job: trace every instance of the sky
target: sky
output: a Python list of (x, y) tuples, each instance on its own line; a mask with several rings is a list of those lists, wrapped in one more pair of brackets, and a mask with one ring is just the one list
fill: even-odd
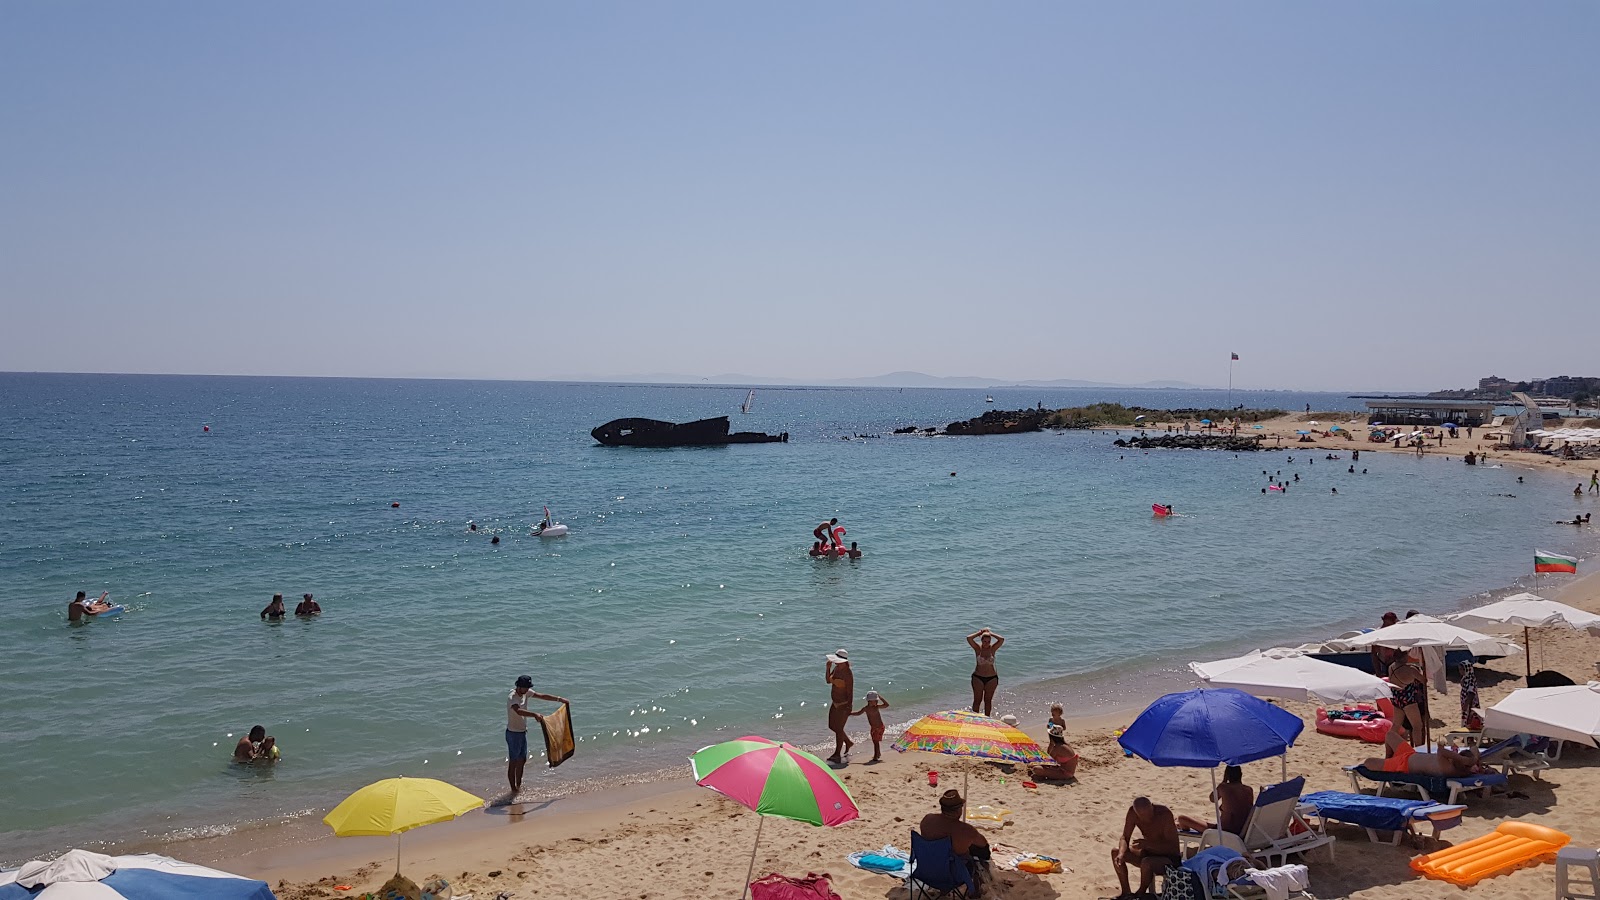
[(1600, 5), (1590, 2), (1107, 3), (829, 2), (287, 2), (274, 4), (18, 0), (0, 8), (0, 370), (562, 379), (660, 373), (832, 379), (910, 370), (949, 376), (1225, 384), (1232, 352), (1236, 387), (1342, 390), (1425, 390), (1473, 385), (1480, 376), (1600, 375)]

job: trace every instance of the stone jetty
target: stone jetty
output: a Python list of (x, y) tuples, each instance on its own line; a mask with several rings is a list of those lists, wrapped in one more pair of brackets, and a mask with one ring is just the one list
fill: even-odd
[(1112, 441), (1115, 446), (1136, 449), (1196, 449), (1238, 452), (1277, 449), (1262, 446), (1261, 436), (1251, 436), (1220, 434), (1171, 433), (1152, 436), (1142, 436)]

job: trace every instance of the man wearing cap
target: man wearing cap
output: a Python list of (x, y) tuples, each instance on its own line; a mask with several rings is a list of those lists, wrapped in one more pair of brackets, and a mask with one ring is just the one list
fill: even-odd
[(516, 679), (514, 690), (508, 695), (506, 737), (508, 749), (508, 766), (507, 773), (512, 799), (520, 792), (528, 752), (526, 718), (532, 718), (542, 723), (544, 717), (525, 708), (529, 697), (561, 704), (569, 703), (564, 698), (532, 691), (532, 676), (522, 675)]
[(932, 840), (950, 838), (953, 852), (966, 863), (976, 884), (979, 874), (985, 872), (991, 856), (989, 844), (984, 836), (978, 829), (963, 818), (965, 800), (958, 791), (951, 789), (943, 793), (939, 800), (940, 811), (928, 814), (919, 822), (918, 831), (923, 839)]

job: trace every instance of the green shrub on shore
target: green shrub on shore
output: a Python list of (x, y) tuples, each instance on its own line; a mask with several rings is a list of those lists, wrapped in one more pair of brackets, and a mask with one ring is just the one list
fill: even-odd
[[(1083, 428), (1116, 426), (1156, 428), (1158, 423), (1178, 423), (1189, 422), (1193, 428), (1203, 419), (1210, 419), (1217, 423), (1236, 417), (1245, 423), (1256, 423), (1285, 415), (1282, 410), (1251, 410), (1187, 409), (1167, 410), (1125, 406), (1117, 403), (1098, 403), (1086, 406), (1059, 409), (1047, 418), (1046, 427), (1059, 428)], [(1139, 416), (1145, 417), (1141, 422), (1134, 421)]]

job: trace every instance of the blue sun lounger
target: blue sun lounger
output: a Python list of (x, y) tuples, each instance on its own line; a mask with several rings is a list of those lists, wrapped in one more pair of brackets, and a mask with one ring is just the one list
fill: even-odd
[[(1419, 834), (1415, 826), (1427, 823), (1433, 826), (1431, 837), (1437, 839), (1439, 832), (1459, 825), (1465, 805), (1446, 805), (1427, 800), (1416, 800), (1337, 791), (1320, 791), (1304, 795), (1300, 801), (1316, 808), (1316, 815), (1325, 821), (1335, 821), (1362, 827), (1372, 842), (1397, 844), (1405, 833)], [(1392, 832), (1391, 839), (1384, 841), (1377, 836), (1378, 831)]]
[(1476, 791), (1486, 795), (1490, 788), (1506, 785), (1508, 779), (1505, 774), (1493, 773), (1456, 777), (1433, 776), (1371, 770), (1362, 765), (1343, 767), (1350, 775), (1353, 792), (1360, 793), (1362, 789), (1361, 779), (1377, 783), (1376, 794), (1381, 797), (1386, 784), (1408, 787), (1418, 792), (1423, 800), (1432, 800), (1437, 796), (1447, 796), (1446, 804), (1455, 805), (1461, 794)]

